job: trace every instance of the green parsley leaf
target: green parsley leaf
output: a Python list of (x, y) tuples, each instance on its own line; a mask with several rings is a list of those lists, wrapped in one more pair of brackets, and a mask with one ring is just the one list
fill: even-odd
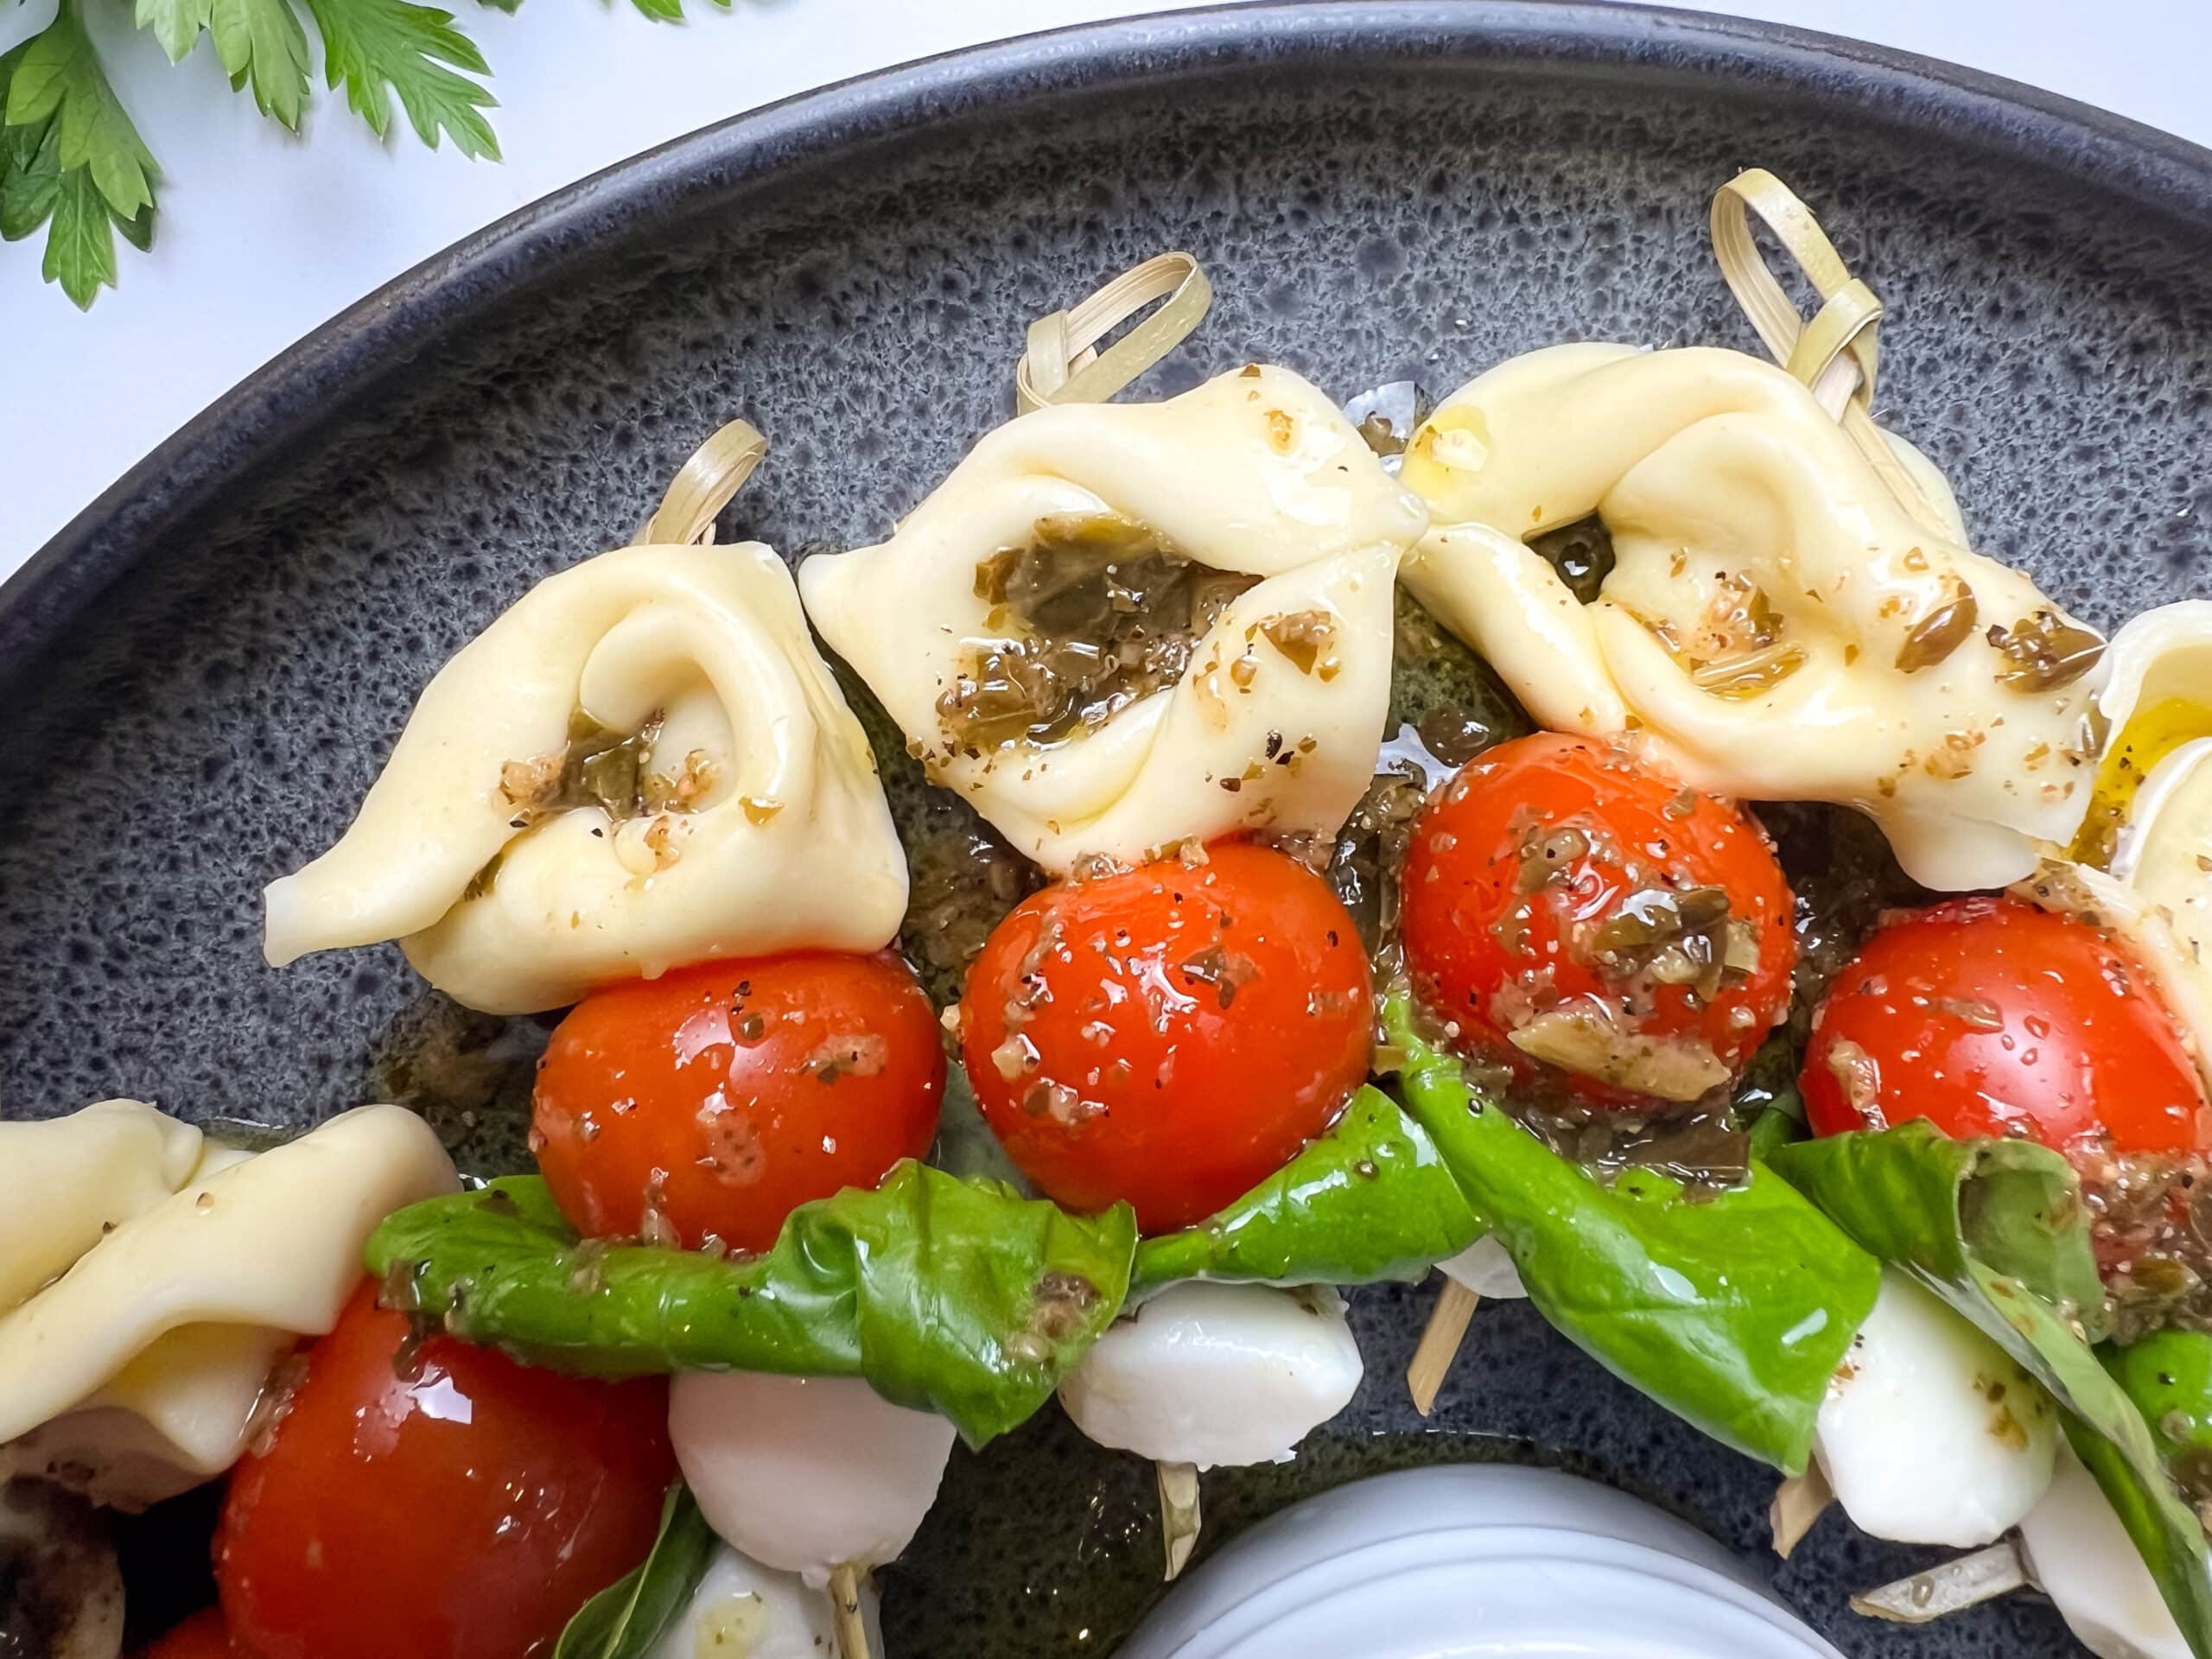
[[(53, 24), (30, 41), (23, 57), (15, 64), (5, 108), (5, 123), (13, 127), (53, 118), (60, 133), (59, 162), (65, 172), (84, 167), (103, 198), (120, 214), (134, 217), (152, 202), (155, 162), (104, 74), (71, 0), (63, 0)], [(112, 281), (111, 243), (107, 279)], [(49, 249), (49, 276), (55, 263)]]
[(155, 236), (156, 208), (150, 205), (134, 218), (116, 214), (112, 215), (117, 228), (131, 245), (142, 251), (150, 251)]
[(486, 88), (446, 66), (482, 75), (490, 71), (474, 45), (452, 27), (452, 14), (403, 0), (307, 0), (324, 43), (327, 85), (334, 89), (344, 82), (349, 105), (380, 137), (388, 131), (391, 119), (390, 94), (396, 92), (415, 131), (427, 145), (436, 148), (442, 128), (466, 156), (498, 159), (498, 143), (480, 110), (497, 104)]
[(76, 167), (63, 172), (54, 201), (42, 271), (46, 281), (56, 283), (80, 309), (89, 308), (100, 286), (115, 284), (116, 267), (110, 206), (89, 167)]
[(137, 28), (151, 30), (173, 63), (181, 61), (191, 50), (211, 19), (212, 0), (137, 0), (133, 20)]
[(62, 179), (59, 158), (60, 132), (50, 121), (42, 128), (8, 129), (11, 135), (26, 131), (44, 136), (29, 158), (19, 161), (13, 155), (0, 162), (0, 239), (16, 241), (28, 236), (48, 220), (54, 210)]
[(308, 46), (304, 31), (289, 0), (182, 0), (206, 7), (216, 49), (235, 89), (250, 80), (257, 109), (297, 132), (309, 90)]

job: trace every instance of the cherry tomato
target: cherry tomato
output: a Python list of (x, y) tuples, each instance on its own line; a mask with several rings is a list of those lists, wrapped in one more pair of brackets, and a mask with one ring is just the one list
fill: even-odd
[(874, 1187), (898, 1160), (928, 1152), (939, 1116), (946, 1062), (934, 1014), (911, 971), (893, 955), (798, 954), (704, 964), (594, 993), (563, 1020), (542, 1062), (536, 1086), (531, 1144), (554, 1198), (572, 1224), (590, 1236), (656, 1236), (696, 1249), (710, 1237), (746, 1250), (768, 1249), (791, 1208), (849, 1185)]
[(1726, 1084), (1786, 1010), (1796, 952), (1792, 899), (1765, 833), (1733, 804), (1687, 788), (1603, 741), (1542, 732), (1496, 747), (1471, 761), (1417, 822), (1403, 870), (1402, 944), (1416, 989), (1431, 1011), (1457, 1026), (1460, 1049), (1510, 1065), (1525, 1077), (1558, 1079), (1586, 1103), (1622, 1105), (1689, 1100)]
[(2172, 1020), (2144, 973), (2108, 935), (2085, 923), (2012, 899), (1962, 898), (1885, 922), (1834, 982), (1815, 1018), (1802, 1085), (1811, 1126), (1823, 1135), (1926, 1118), (1954, 1138), (2024, 1136), (2070, 1154), (2099, 1144), (2113, 1153), (2190, 1153), (2212, 1147), (2212, 1123), (2200, 1082)]
[(527, 1659), (547, 1651), (583, 1601), (634, 1567), (650, 1550), (675, 1462), (667, 1438), (664, 1379), (605, 1383), (523, 1366), (492, 1351), (435, 1334), (409, 1352), (410, 1320), (376, 1305), (372, 1284), (364, 1283), (332, 1330), (307, 1351), (304, 1376), (265, 1444), (236, 1465), (219, 1526), (214, 1554), (222, 1607), (240, 1650), (256, 1659)]
[(1327, 884), (1293, 858), (1247, 843), (1217, 843), (1202, 866), (1172, 858), (1119, 874), (1053, 887), (1027, 899), (997, 927), (972, 966), (961, 1014), (964, 1058), (983, 1114), (1016, 1165), (1057, 1201), (1093, 1211), (1128, 1198), (1147, 1232), (1180, 1228), (1211, 1215), (1277, 1169), (1330, 1122), (1367, 1073), (1374, 1014), (1370, 970), (1353, 925)]
[(240, 1659), (219, 1608), (208, 1608), (177, 1624), (137, 1653), (133, 1659)]

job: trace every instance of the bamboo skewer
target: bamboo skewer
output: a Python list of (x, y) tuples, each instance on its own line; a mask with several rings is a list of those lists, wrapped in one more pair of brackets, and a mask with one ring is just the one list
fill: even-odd
[[(1025, 352), (1016, 368), (1017, 408), (1025, 414), (1049, 404), (1106, 402), (1167, 354), (1197, 327), (1211, 308), (1211, 287), (1192, 255), (1179, 251), (1162, 254), (1119, 275), (1073, 307), (1039, 319), (1030, 326)], [(1107, 334), (1155, 302), (1165, 302), (1102, 353), (1096, 347)]]
[(1866, 1617), (1910, 1624), (1925, 1624), (1972, 1608), (2036, 1583), (2020, 1549), (2009, 1537), (1985, 1548), (1850, 1598), (1852, 1611)]
[(1446, 1275), (1438, 1298), (1408, 1369), (1407, 1383), (1417, 1412), (1425, 1418), (1430, 1414), (1436, 1398), (1461, 1345), (1479, 1300), (1476, 1293)]
[(866, 1568), (856, 1563), (849, 1563), (834, 1570), (829, 1586), (839, 1659), (876, 1659), (861, 1609), (860, 1592)]
[(696, 544), (712, 542), (715, 519), (747, 480), (767, 451), (767, 440), (758, 429), (741, 419), (729, 422), (705, 440), (677, 473), (659, 505), (638, 534), (636, 544)]
[(1196, 1465), (1188, 1462), (1156, 1462), (1155, 1466), (1164, 1545), (1166, 1580), (1172, 1581), (1179, 1576), (1193, 1552), (1202, 1525), (1201, 1497)]
[(1835, 1499), (1824, 1471), (1817, 1463), (1811, 1463), (1802, 1474), (1785, 1479), (1778, 1487), (1769, 1509), (1773, 1548), (1779, 1557), (1786, 1560), (1801, 1541)]
[[(1781, 180), (1764, 168), (1751, 168), (1719, 188), (1711, 204), (1710, 225), (1714, 256), (1729, 288), (1774, 359), (1802, 384), (1849, 436), (1903, 507), (1929, 533), (1948, 540), (1955, 532), (1910, 476), (1871, 415), (1878, 360), (1878, 327), (1885, 308), (1866, 283), (1853, 276), (1808, 208)], [(1772, 231), (1821, 297), (1821, 308), (1808, 325), (1769, 268), (1749, 225), (1753, 213)]]

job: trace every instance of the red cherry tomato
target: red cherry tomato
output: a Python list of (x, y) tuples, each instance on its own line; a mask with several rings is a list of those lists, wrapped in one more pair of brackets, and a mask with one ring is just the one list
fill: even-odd
[(1733, 804), (1687, 788), (1604, 741), (1542, 732), (1496, 747), (1471, 761), (1417, 822), (1403, 870), (1402, 944), (1417, 991), (1432, 1011), (1458, 1026), (1461, 1049), (1507, 1063), (1527, 1077), (1558, 1077), (1582, 1100), (1602, 1104), (1691, 1099), (1730, 1078), (1786, 1011), (1796, 953), (1792, 898), (1764, 832)]
[(588, 1236), (627, 1237), (664, 1227), (687, 1249), (711, 1237), (745, 1250), (768, 1249), (791, 1208), (849, 1185), (874, 1187), (899, 1160), (926, 1154), (937, 1129), (946, 1064), (937, 1020), (912, 973), (896, 957), (800, 953), (752, 960), (712, 963), (602, 990), (576, 1007), (556, 1029), (536, 1081), (532, 1146), (552, 1195), (569, 1220)]
[(175, 1625), (136, 1655), (134, 1659), (240, 1659), (219, 1608), (208, 1608)]
[(998, 926), (973, 964), (963, 1004), (963, 1052), (982, 1110), (1015, 1164), (1059, 1203), (1088, 1211), (1128, 1198), (1147, 1232), (1180, 1228), (1211, 1215), (1278, 1168), (1330, 1122), (1367, 1073), (1374, 1015), (1370, 970), (1351, 921), (1326, 883), (1293, 858), (1246, 843), (1217, 843), (1202, 867), (1172, 860), (1033, 894)]
[(1811, 1126), (1823, 1135), (1927, 1119), (1955, 1138), (2024, 1136), (2070, 1154), (2101, 1142), (2109, 1152), (2186, 1154), (2212, 1147), (2212, 1122), (2201, 1084), (2172, 1020), (2143, 972), (2107, 934), (2084, 923), (2011, 899), (1967, 898), (1885, 922), (1834, 982), (1815, 1018), (1802, 1084)]
[(223, 1611), (240, 1649), (256, 1659), (525, 1659), (547, 1651), (584, 1600), (635, 1567), (650, 1550), (675, 1462), (667, 1438), (664, 1379), (605, 1383), (523, 1366), (494, 1351), (433, 1334), (409, 1354), (410, 1321), (376, 1305), (372, 1284), (364, 1283), (332, 1331), (307, 1351), (305, 1376), (264, 1449), (249, 1452), (234, 1471), (217, 1534), (214, 1560)]

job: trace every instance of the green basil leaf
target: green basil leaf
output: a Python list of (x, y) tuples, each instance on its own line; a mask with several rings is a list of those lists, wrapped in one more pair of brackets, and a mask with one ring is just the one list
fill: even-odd
[(1687, 1196), (1681, 1184), (1655, 1172), (1630, 1169), (1607, 1185), (1554, 1152), (1468, 1085), (1455, 1059), (1432, 1049), (1414, 1033), (1402, 995), (1386, 1006), (1386, 1028), (1406, 1058), (1401, 1081), (1409, 1112), (1431, 1135), (1478, 1221), (1486, 1224), (1512, 1257), (1533, 1301), (1551, 1323), (1611, 1371), (1715, 1439), (1792, 1474), (1802, 1471), (1829, 1381), (1875, 1300), (1880, 1265), (1788, 1184), (1756, 1162), (1747, 1185), (1710, 1197)]
[(1966, 1283), (1978, 1273), (2013, 1281), (2037, 1294), (2094, 1341), (2104, 1334), (2103, 1294), (2075, 1171), (2058, 1152), (2024, 1141), (1954, 1141), (1923, 1120), (1890, 1129), (1834, 1135), (1781, 1148), (1773, 1154), (1773, 1166), (1876, 1255), (1916, 1269), (1939, 1288)]
[(1333, 1127), (1281, 1170), (1205, 1223), (1192, 1229), (1146, 1239), (1138, 1247), (1134, 1281), (1140, 1289), (1183, 1279), (1351, 1284), (1421, 1277), (1434, 1262), (1468, 1248), (1483, 1232), (1431, 1138), (1389, 1097), (1372, 1087), (1359, 1090)]
[(2062, 1407), (2069, 1440), (2119, 1515), (2197, 1659), (2212, 1659), (2212, 1581), (2203, 1529), (2170, 1478), (2145, 1414), (2092, 1351), (2089, 1340), (2102, 1329), (2104, 1303), (2074, 1170), (2057, 1153), (2022, 1141), (1953, 1141), (1922, 1121), (1881, 1131), (1846, 1134), (1782, 1148), (1773, 1165), (1872, 1252), (1905, 1268), (1997, 1342), (2045, 1387)]
[(1121, 1205), (1096, 1217), (1076, 1217), (988, 1181), (967, 1181), (907, 1160), (874, 1191), (849, 1189), (794, 1210), (769, 1251), (746, 1258), (576, 1239), (537, 1178), (518, 1177), (410, 1206), (387, 1219), (368, 1243), (367, 1262), (393, 1296), (439, 1319), (451, 1333), (556, 1369), (610, 1377), (688, 1369), (862, 1377), (891, 1402), (944, 1414), (975, 1446), (1026, 1421), (1118, 1313), (1127, 1296), (1136, 1231), (1131, 1211)]
[(620, 1580), (592, 1597), (566, 1625), (553, 1651), (552, 1659), (645, 1659), (667, 1626), (685, 1609), (709, 1566), (718, 1542), (684, 1484), (679, 1480), (668, 1490), (655, 1543), (645, 1561)]

